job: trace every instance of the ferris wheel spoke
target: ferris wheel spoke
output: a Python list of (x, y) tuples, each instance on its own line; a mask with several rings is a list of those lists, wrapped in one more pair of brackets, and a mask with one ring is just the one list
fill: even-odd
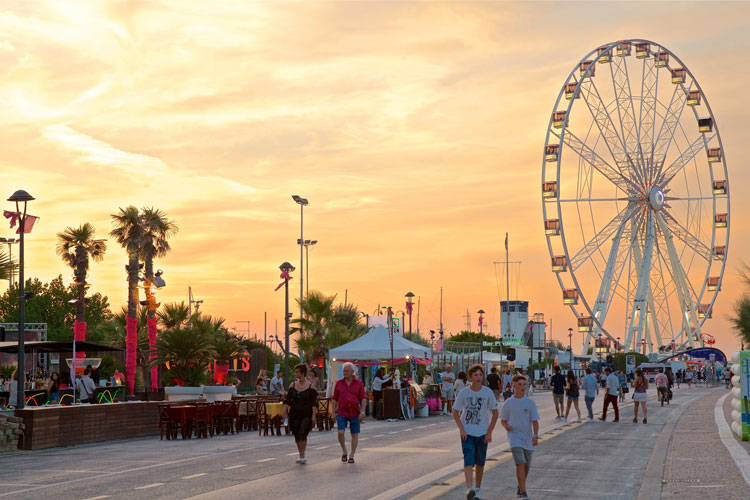
[(638, 212), (638, 207), (626, 206), (611, 220), (592, 238), (570, 259), (570, 266), (573, 272), (582, 265), (597, 250), (614, 235), (620, 225), (624, 224), (634, 215)]
[(615, 57), (610, 64), (610, 68), (614, 89), (619, 119), (621, 127), (623, 143), (625, 150), (626, 156), (630, 165), (637, 173), (639, 178), (643, 178), (644, 174), (642, 162), (642, 155), (638, 138), (637, 127), (626, 58), (622, 57)]
[(665, 222), (671, 233), (693, 250), (695, 254), (697, 254), (710, 263), (712, 251), (690, 231), (677, 221), (672, 215), (665, 211)]
[(628, 157), (625, 146), (604, 103), (592, 78), (586, 78), (580, 83), (581, 95), (582, 95), (604, 141), (622, 176), (633, 181), (633, 166)]
[(685, 149), (680, 156), (676, 159), (666, 168), (658, 172), (656, 183), (663, 188), (667, 186), (672, 179), (681, 172), (683, 168), (689, 164), (697, 155), (700, 151), (704, 150), (706, 144), (712, 140), (716, 135), (712, 135), (711, 137), (707, 138), (700, 136)]
[[(582, 141), (570, 130), (566, 130), (562, 135), (562, 139), (565, 144), (582, 159), (622, 191), (626, 193), (637, 190), (637, 185), (623, 175), (621, 171), (610, 164), (601, 157)], [(560, 137), (554, 131), (553, 135)]]
[[(661, 291), (662, 298), (661, 307), (663, 320), (662, 323), (662, 331), (674, 332), (672, 320), (672, 316), (670, 308), (670, 297), (672, 294), (668, 292), (668, 283), (666, 278), (669, 272), (668, 270), (665, 274), (664, 267), (664, 256), (658, 238), (657, 241), (657, 263), (659, 270), (656, 282), (657, 286), (655, 288)], [(668, 282), (673, 284), (673, 279)]]
[(644, 243), (643, 255), (640, 252), (640, 247), (638, 244), (634, 249), (635, 261), (638, 273), (634, 299), (632, 306), (632, 312), (629, 326), (626, 338), (626, 345), (630, 345), (636, 335), (640, 341), (644, 331), (644, 322), (648, 313), (648, 302), (650, 287), (650, 276), (653, 253), (655, 234), (654, 219), (653, 212), (649, 211), (646, 216), (646, 233)]
[(561, 203), (565, 203), (600, 202), (615, 202), (619, 201), (634, 202), (640, 199), (636, 197), (619, 197), (617, 198), (581, 198), (567, 199), (563, 199), (557, 200)]
[(676, 85), (655, 143), (651, 165), (649, 181), (653, 181), (662, 169), (670, 146), (673, 140), (675, 131), (679, 123), (683, 111), (686, 106), (687, 96), (692, 87), (692, 82), (686, 91), (682, 85)]
[(598, 294), (592, 311), (593, 317), (596, 321), (595, 334), (598, 334), (602, 329), (598, 326), (605, 323), (611, 300), (617, 287), (621, 273), (617, 274), (618, 257), (620, 253), (621, 245), (625, 235), (625, 231), (628, 225), (623, 223), (618, 229), (613, 239), (606, 265), (602, 277)]
[(638, 130), (638, 139), (643, 155), (642, 162), (648, 170), (650, 167), (650, 163), (653, 153), (653, 143), (656, 118), (656, 108), (658, 85), (658, 77), (657, 68), (654, 63), (654, 59), (651, 57), (643, 59), (643, 73), (641, 91), (641, 100)]

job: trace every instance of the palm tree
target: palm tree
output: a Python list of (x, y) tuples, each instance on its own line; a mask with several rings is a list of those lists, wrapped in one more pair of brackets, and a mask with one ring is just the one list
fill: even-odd
[(94, 239), (95, 229), (90, 223), (85, 223), (77, 228), (67, 227), (64, 231), (57, 234), (57, 243), (56, 250), (64, 262), (70, 266), (73, 270), (74, 281), (78, 287), (78, 295), (76, 305), (76, 317), (75, 322), (76, 340), (85, 340), (85, 296), (87, 284), (86, 280), (90, 258), (97, 262), (102, 261), (107, 248), (105, 239)]
[(168, 329), (181, 328), (189, 321), (189, 307), (184, 302), (176, 303), (166, 304), (157, 312), (158, 320), (164, 330)]
[(128, 264), (126, 268), (128, 275), (128, 301), (126, 323), (127, 336), (126, 351), (126, 373), (127, 383), (131, 396), (134, 392), (135, 385), (137, 326), (136, 311), (139, 300), (138, 295), (138, 274), (140, 269), (139, 258), (144, 236), (143, 220), (137, 208), (132, 205), (124, 209), (120, 208), (119, 213), (111, 215), (115, 227), (110, 233), (128, 254)]
[(295, 319), (290, 322), (299, 325), (290, 329), (290, 334), (299, 333), (300, 335), (297, 341), (298, 348), (302, 349), (307, 355), (308, 360), (316, 360), (325, 356), (326, 350), (324, 342), (327, 328), (332, 321), (334, 308), (332, 308), (337, 295), (327, 296), (318, 291), (311, 291), (302, 302), (303, 317)]
[[(744, 345), (750, 345), (750, 293), (746, 292), (737, 299), (734, 305), (734, 316), (729, 318), (735, 329), (739, 338)], [(740, 276), (749, 290), (750, 288), (750, 266), (743, 264), (740, 270)]]
[[(151, 286), (154, 276), (153, 263), (154, 259), (163, 257), (171, 250), (167, 239), (179, 230), (175, 223), (166, 218), (166, 214), (160, 210), (152, 208), (142, 208), (141, 216), (143, 221), (143, 241), (139, 252), (144, 262), (144, 277), (146, 286)], [(157, 335), (156, 320), (156, 311), (157, 305), (155, 300), (151, 300), (148, 309), (148, 315), (147, 319), (149, 338), (149, 346), (152, 351), (155, 345)], [(151, 386), (154, 390), (158, 387), (156, 367), (151, 372)], [(150, 357), (154, 358), (156, 353), (152, 352)]]
[(16, 267), (6, 252), (0, 250), (0, 280), (6, 280), (10, 278), (11, 273)]

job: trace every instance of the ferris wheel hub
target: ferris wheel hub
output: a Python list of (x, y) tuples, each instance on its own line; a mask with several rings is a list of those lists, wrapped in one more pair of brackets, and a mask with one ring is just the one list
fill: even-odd
[(657, 186), (653, 186), (650, 192), (649, 197), (649, 201), (650, 205), (653, 210), (658, 211), (662, 209), (665, 201), (664, 196), (663, 190)]

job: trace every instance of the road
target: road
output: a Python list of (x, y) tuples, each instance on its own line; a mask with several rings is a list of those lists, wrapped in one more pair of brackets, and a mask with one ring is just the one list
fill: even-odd
[[(0, 455), (0, 496), (16, 499), (151, 499), (301, 498), (310, 499), (337, 498), (361, 499), (430, 498), (462, 498), (465, 493), (460, 483), (462, 463), (458, 433), (450, 416), (438, 416), (407, 422), (368, 421), (363, 427), (355, 464), (342, 464), (335, 432), (312, 432), (309, 441), (308, 465), (295, 465), (296, 453), (292, 437), (262, 437), (250, 432), (204, 440), (160, 441), (158, 437), (65, 448)], [(641, 482), (653, 446), (669, 412), (678, 411), (689, 398), (679, 393), (673, 408), (662, 410), (651, 401), (648, 426), (637, 426), (629, 422), (633, 409), (626, 409), (620, 424), (595, 422), (583, 424), (556, 421), (550, 393), (538, 393), (533, 396), (540, 410), (542, 439), (538, 467), (556, 467), (563, 472), (569, 467), (586, 469), (587, 460), (595, 470), (607, 470), (596, 464), (614, 452), (605, 446), (592, 455), (588, 448), (580, 447), (578, 456), (569, 457), (551, 450), (575, 445), (586, 432), (618, 432), (633, 444), (621, 458), (628, 468), (627, 484), (636, 489)], [(506, 433), (498, 426), (489, 450), (490, 457), (487, 487), (508, 466)], [(581, 477), (579, 481), (583, 484), (596, 477)], [(541, 453), (546, 440), (550, 452)], [(690, 394), (690, 398), (696, 398), (703, 389)], [(506, 498), (499, 493), (485, 498)], [(571, 498), (558, 494), (549, 498)], [(504, 482), (495, 489), (506, 490)]]

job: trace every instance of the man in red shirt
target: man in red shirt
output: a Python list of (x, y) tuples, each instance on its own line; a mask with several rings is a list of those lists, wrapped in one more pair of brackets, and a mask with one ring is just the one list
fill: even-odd
[[(363, 383), (354, 376), (355, 370), (353, 363), (345, 363), (342, 369), (344, 377), (336, 382), (332, 399), (332, 408), (337, 417), (338, 440), (341, 446), (343, 453), (341, 460), (345, 463), (354, 463), (354, 456), (358, 442), (358, 435), (360, 431), (360, 424), (365, 418), (365, 408), (367, 397)], [(351, 454), (347, 455), (347, 450), (345, 440), (345, 431), (348, 423), (351, 435)]]

